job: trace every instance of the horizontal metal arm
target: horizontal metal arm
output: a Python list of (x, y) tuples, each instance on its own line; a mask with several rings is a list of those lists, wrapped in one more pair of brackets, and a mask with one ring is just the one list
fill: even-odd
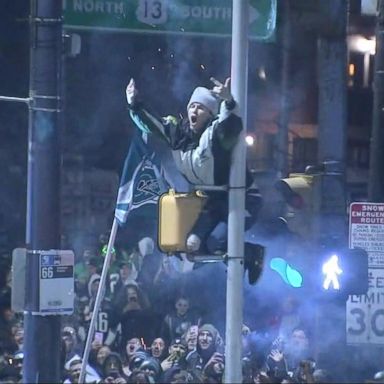
[(23, 102), (23, 103), (30, 104), (30, 103), (32, 100), (32, 98), (24, 98), (14, 97), (4, 96), (0, 96), (0, 102), (1, 100), (6, 101)]
[(194, 185), (194, 189), (197, 190), (215, 191), (227, 191), (228, 189), (228, 185), (223, 185), (219, 186), (213, 185)]

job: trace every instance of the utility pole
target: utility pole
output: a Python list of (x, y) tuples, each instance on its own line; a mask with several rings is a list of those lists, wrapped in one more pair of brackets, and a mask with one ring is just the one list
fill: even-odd
[(291, 34), (291, 13), (289, 0), (282, 0), (277, 4), (281, 5), (282, 23), (281, 33), (278, 35), (282, 45), (282, 59), (281, 82), (281, 92), (280, 109), (278, 131), (276, 139), (275, 162), (276, 169), (279, 177), (286, 177), (288, 170), (288, 151), (289, 129), (289, 120), (291, 108), (289, 95), (290, 89), (290, 85), (291, 51), (291, 43), (292, 39)]
[(324, 24), (319, 33), (318, 44), (318, 80), (319, 88), (318, 121), (318, 164), (325, 164), (321, 195), (321, 213), (318, 236), (321, 243), (326, 242), (330, 239), (337, 243), (346, 240), (345, 180), (346, 160), (347, 102), (347, 44), (346, 40), (348, 7), (348, 3), (344, 0), (323, 0), (319, 3), (323, 16)]
[(374, 85), (373, 89), (374, 93), (372, 130), (370, 146), (370, 163), (368, 189), (368, 200), (372, 202), (384, 202), (384, 176), (383, 172), (384, 160), (384, 153), (383, 149), (384, 139), (384, 133), (383, 129), (384, 121), (384, 0), (378, 0), (378, 13), (376, 25), (376, 48), (374, 70)]
[[(315, 221), (314, 236), (316, 253), (314, 257), (321, 257), (324, 253), (344, 248), (347, 243), (347, 229), (345, 183), (346, 158), (347, 104), (347, 44), (346, 40), (348, 11), (348, 2), (344, 0), (323, 0), (318, 2), (322, 19), (322, 24), (319, 31), (318, 42), (318, 77), (319, 93), (318, 116), (318, 162), (322, 173), (319, 194), (320, 201), (318, 216)], [(317, 351), (321, 350), (323, 345), (330, 343), (345, 344), (345, 331), (342, 335), (342, 340), (327, 339), (324, 335), (330, 335), (329, 328), (345, 329), (345, 319), (335, 315), (335, 309), (332, 303), (317, 306), (315, 337), (318, 342)], [(344, 313), (337, 309), (337, 313)], [(325, 318), (322, 314), (327, 313)]]
[(245, 135), (247, 103), (248, 55), (248, 42), (249, 0), (232, 0), (232, 41), (231, 64), (231, 80), (233, 96), (238, 104), (240, 116), (243, 121), (243, 128), (233, 153), (230, 173), (229, 194), (228, 239), (228, 259), (226, 305), (226, 338), (225, 353), (226, 359), (224, 379), (226, 383), (242, 383), (242, 366), (241, 362), (242, 350), (241, 330), (243, 321), (243, 298), (244, 224), (245, 190), (245, 170), (246, 160)]
[(30, 33), (30, 92), (29, 115), (27, 205), (26, 234), (27, 251), (26, 274), (26, 291), (24, 321), (25, 328), (23, 382), (30, 383), (49, 383), (60, 382), (61, 322), (60, 316), (41, 316), (36, 311), (38, 297), (39, 271), (38, 260), (35, 256), (40, 250), (60, 249), (59, 216), (60, 146), (59, 142), (60, 122), (60, 94), (62, 39), (62, 1), (42, 0), (31, 0)]

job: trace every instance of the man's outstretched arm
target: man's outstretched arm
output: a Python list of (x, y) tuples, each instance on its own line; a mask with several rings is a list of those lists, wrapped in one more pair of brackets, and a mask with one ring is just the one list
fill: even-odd
[(144, 107), (142, 102), (138, 98), (138, 91), (136, 87), (135, 82), (132, 77), (126, 88), (126, 95), (130, 116), (132, 120), (139, 129), (143, 132), (149, 134), (154, 133), (169, 144), (170, 144), (170, 137), (169, 133), (172, 128), (174, 129), (177, 124), (176, 120), (171, 118), (159, 118), (145, 108)]

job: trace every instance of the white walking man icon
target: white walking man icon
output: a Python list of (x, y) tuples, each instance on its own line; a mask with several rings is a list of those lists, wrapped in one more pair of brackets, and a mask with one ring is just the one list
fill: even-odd
[(331, 283), (333, 287), (333, 289), (338, 290), (340, 289), (340, 285), (338, 276), (342, 274), (342, 270), (338, 264), (338, 256), (336, 255), (332, 255), (328, 261), (323, 264), (322, 271), (325, 276), (323, 284), (323, 287), (326, 291), (330, 288)]

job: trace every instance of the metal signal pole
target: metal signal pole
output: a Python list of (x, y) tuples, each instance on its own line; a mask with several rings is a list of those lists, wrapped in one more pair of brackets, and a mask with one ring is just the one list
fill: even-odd
[(384, 175), (382, 171), (384, 160), (384, 154), (383, 150), (384, 136), (383, 128), (384, 120), (384, 0), (379, 0), (378, 5), (378, 13), (376, 25), (376, 48), (374, 74), (374, 88), (373, 121), (370, 148), (370, 164), (368, 190), (368, 201), (377, 202), (384, 202)]
[[(246, 152), (243, 128), (233, 154), (230, 176), (228, 231), (228, 259), (226, 313), (226, 342), (225, 353), (226, 359), (224, 379), (226, 383), (242, 383), (242, 368), (241, 363), (242, 349), (241, 330), (243, 319), (243, 293), (244, 229), (245, 183)], [(248, 20), (249, 0), (233, 0), (231, 77), (232, 92), (239, 108), (244, 127), (246, 126), (247, 83), (248, 73)]]
[(31, 0), (30, 33), (30, 88), (28, 154), (28, 169), (26, 235), (27, 251), (26, 278), (26, 292), (24, 322), (25, 327), (23, 383), (52, 383), (61, 381), (60, 351), (61, 352), (60, 316), (42, 316), (37, 312), (39, 296), (38, 288), (40, 279), (38, 261), (34, 255), (40, 250), (60, 249), (59, 215), (60, 147), (59, 142), (60, 120), (60, 93), (62, 42), (62, 1), (40, 0)]

